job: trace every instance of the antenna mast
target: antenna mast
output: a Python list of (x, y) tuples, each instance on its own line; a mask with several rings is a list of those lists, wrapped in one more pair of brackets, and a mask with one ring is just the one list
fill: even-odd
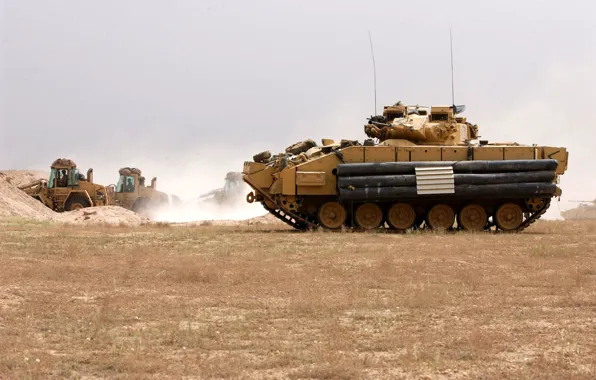
[(376, 114), (377, 106), (377, 99), (376, 78), (376, 67), (373, 48), (371, 35), (370, 30), (368, 31), (369, 37), (373, 66), (374, 84), (374, 113), (372, 114)]
[(451, 27), (450, 28), (450, 40), (451, 60), (451, 77), (452, 97), (452, 104), (454, 107), (455, 109), (454, 90), (454, 77), (453, 58), (452, 38), (452, 34)]

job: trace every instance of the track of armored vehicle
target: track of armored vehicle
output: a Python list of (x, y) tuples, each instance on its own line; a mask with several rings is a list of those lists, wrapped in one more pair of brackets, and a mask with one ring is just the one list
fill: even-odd
[(561, 190), (557, 185), (559, 176), (567, 169), (568, 152), (565, 148), (511, 143), (490, 143), (479, 139), (478, 127), (457, 114), (463, 110), (463, 106), (420, 107), (397, 104), (385, 107), (382, 115), (371, 117), (363, 129), (369, 138), (363, 142), (343, 140), (339, 143), (324, 138), (320, 147), (312, 140), (302, 141), (287, 148), (285, 152), (273, 156), (266, 150), (244, 163), (243, 180), (254, 190), (247, 195), (247, 203), (260, 202), (267, 211), (299, 231), (321, 227), (332, 230), (346, 229), (363, 230), (389, 229), (399, 231), (415, 229), (487, 231), (493, 229), (518, 233), (540, 218), (549, 207), (552, 198), (561, 195)]

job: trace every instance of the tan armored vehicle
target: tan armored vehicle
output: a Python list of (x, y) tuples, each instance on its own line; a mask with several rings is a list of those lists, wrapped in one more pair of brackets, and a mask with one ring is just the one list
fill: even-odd
[(596, 199), (592, 201), (570, 201), (580, 203), (577, 207), (572, 209), (566, 210), (561, 212), (561, 216), (566, 220), (596, 220)]
[[(145, 180), (140, 169), (127, 167), (119, 169), (119, 179), (116, 185), (112, 184), (108, 186), (108, 191), (110, 195), (111, 203), (122, 207), (143, 215), (148, 216), (151, 210), (169, 205), (170, 201), (168, 195), (156, 189), (157, 177), (152, 178), (150, 186), (146, 186)], [(172, 200), (176, 202), (180, 200), (174, 195)]]
[(245, 185), (242, 179), (242, 173), (238, 172), (227, 172), (225, 179), (225, 183), (223, 188), (212, 190), (199, 196), (199, 203), (207, 202), (221, 205), (234, 202), (242, 197), (242, 191)]
[(68, 159), (57, 159), (52, 163), (48, 180), (43, 180), (35, 181), (19, 187), (29, 195), (38, 200), (53, 210), (59, 212), (76, 210), (82, 208), (107, 205), (109, 201), (106, 188), (101, 185), (93, 183), (93, 169), (90, 168), (87, 172), (87, 178), (81, 174), (72, 160)]
[(311, 139), (289, 146), (285, 152), (273, 156), (267, 151), (255, 155), (252, 161), (244, 162), (243, 179), (253, 190), (245, 197), (249, 203), (259, 202), (271, 213), (295, 228), (305, 230), (321, 226), (328, 229), (353, 228), (364, 230), (387, 228), (398, 230), (425, 228), (437, 230), (459, 229), (479, 231), (495, 228), (504, 231), (521, 231), (541, 216), (549, 207), (552, 197), (561, 195), (557, 179), (567, 168), (568, 153), (566, 148), (508, 143), (491, 143), (479, 139), (479, 129), (460, 115), (465, 106), (408, 106), (400, 102), (384, 108), (383, 114), (371, 117), (363, 129), (369, 138), (363, 142), (342, 140), (338, 143), (324, 138), (320, 147)]

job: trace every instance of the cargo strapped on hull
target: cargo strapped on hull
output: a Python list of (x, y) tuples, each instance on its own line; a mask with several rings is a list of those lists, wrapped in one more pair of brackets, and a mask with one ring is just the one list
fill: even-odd
[(337, 172), (337, 185), (340, 200), (359, 201), (388, 201), (424, 197), (426, 198), (439, 195), (450, 197), (492, 197), (509, 198), (532, 197), (553, 197), (558, 189), (555, 184), (557, 160), (501, 160), (502, 161), (414, 162), (398, 162), (339, 164)]
[(422, 161), (400, 162), (360, 163), (355, 163), (339, 164), (337, 167), (337, 176), (342, 177), (354, 175), (397, 174), (415, 174), (415, 168), (436, 167), (452, 166), (454, 173), (504, 173), (534, 171), (555, 171), (559, 162), (554, 159), (545, 159), (543, 160), (492, 160), (456, 161)]

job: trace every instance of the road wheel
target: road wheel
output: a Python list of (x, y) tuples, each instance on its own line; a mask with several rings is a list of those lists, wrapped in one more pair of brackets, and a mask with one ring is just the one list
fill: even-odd
[(359, 227), (365, 229), (369, 230), (378, 228), (381, 224), (383, 220), (383, 215), (382, 211), (379, 206), (373, 203), (365, 203), (357, 208), (355, 215), (355, 221)]
[(337, 202), (327, 202), (321, 206), (318, 212), (318, 217), (319, 221), (323, 227), (330, 229), (338, 229), (345, 223), (347, 214), (345, 209), (342, 205)]
[(431, 208), (427, 215), (426, 224), (432, 228), (433, 230), (442, 231), (446, 230), (452, 227), (455, 221), (455, 213), (453, 209), (449, 206), (444, 204), (437, 204)]
[(515, 230), (519, 228), (523, 222), (523, 218), (524, 216), (522, 208), (518, 205), (514, 203), (505, 203), (499, 206), (495, 214), (495, 221), (498, 227), (502, 230), (507, 231), (511, 231)]
[(79, 194), (75, 194), (75, 195), (70, 196), (66, 202), (64, 207), (65, 211), (73, 211), (84, 208), (91, 207), (91, 205), (88, 199), (84, 196)]
[(412, 227), (416, 221), (416, 215), (415, 211), (412, 206), (406, 203), (400, 203), (396, 203), (391, 206), (387, 214), (387, 221), (390, 227), (399, 230), (406, 230)]
[(475, 204), (469, 204), (461, 209), (458, 215), (458, 225), (462, 227), (464, 230), (473, 231), (483, 231), (487, 223), (487, 214), (483, 207), (479, 205)]

